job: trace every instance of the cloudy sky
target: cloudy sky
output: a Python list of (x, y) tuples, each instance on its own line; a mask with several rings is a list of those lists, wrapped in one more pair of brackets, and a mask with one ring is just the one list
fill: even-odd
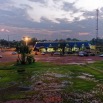
[(103, 38), (103, 0), (0, 0), (0, 39), (7, 39), (7, 38), (9, 34), (10, 40), (19, 40), (24, 36), (26, 35), (31, 37), (35, 37), (38, 39), (48, 39), (52, 40), (59, 39), (71, 38), (75, 38), (83, 40), (89, 40), (96, 37), (96, 9), (99, 9), (99, 37), (102, 38)]

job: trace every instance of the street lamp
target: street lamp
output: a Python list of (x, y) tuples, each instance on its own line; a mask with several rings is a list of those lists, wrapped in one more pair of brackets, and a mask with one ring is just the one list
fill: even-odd
[(28, 45), (28, 41), (32, 38), (26, 36), (24, 37), (23, 38), (24, 42), (25, 40), (26, 45)]

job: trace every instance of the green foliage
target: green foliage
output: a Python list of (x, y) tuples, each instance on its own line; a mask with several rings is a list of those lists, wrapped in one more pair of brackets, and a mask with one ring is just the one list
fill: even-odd
[(29, 64), (36, 62), (35, 61), (34, 57), (32, 55), (28, 55), (27, 58), (28, 65)]
[(30, 64), (34, 62), (35, 62), (34, 58), (31, 54), (30, 56), (32, 50), (29, 48), (29, 46), (22, 44), (21, 45), (17, 45), (16, 48), (17, 53), (18, 51), (18, 55), (17, 64), (25, 64), (29, 63)]

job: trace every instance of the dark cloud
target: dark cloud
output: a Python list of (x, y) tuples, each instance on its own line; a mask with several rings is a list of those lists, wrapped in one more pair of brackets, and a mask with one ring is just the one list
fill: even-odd
[(25, 11), (28, 9), (32, 9), (34, 8), (29, 5), (25, 4), (21, 4), (20, 6), (24, 9), (25, 9)]
[(99, 9), (102, 11), (103, 13), (103, 7)]
[(76, 17), (75, 16), (74, 21), (79, 21), (81, 19), (78, 17)]
[[(22, 25), (19, 23), (21, 22), (17, 23), (18, 21), (15, 21), (15, 23), (16, 29), (12, 31), (14, 32), (12, 34), (19, 35), (21, 35), (20, 38), (25, 34), (25, 35), (28, 34), (32, 37), (37, 37), (39, 39), (57, 39), (69, 37), (71, 38), (86, 39), (91, 39), (95, 37), (96, 31), (96, 20), (94, 19), (88, 19), (80, 21), (76, 21), (71, 23), (69, 23), (64, 19), (58, 19), (60, 23), (54, 23), (51, 21), (47, 19), (43, 18), (42, 17), (42, 21), (40, 23), (27, 21), (28, 20), (22, 21)], [(100, 37), (101, 35), (100, 33), (103, 32), (102, 25), (99, 25), (99, 35)], [(83, 34), (91, 34), (89, 35), (84, 35), (80, 36), (79, 34), (83, 33), (81, 34), (85, 33)], [(7, 29), (11, 31), (13, 30), (11, 29)], [(102, 23), (103, 21), (103, 20), (101, 21)], [(9, 33), (11, 34), (11, 32)]]
[(63, 7), (62, 9), (66, 11), (73, 11), (74, 13), (78, 11), (78, 9), (73, 5), (76, 3), (72, 3), (64, 2)]
[(1, 24), (12, 26), (16, 26), (23, 27), (29, 26), (33, 24), (34, 23), (30, 21), (27, 13), (25, 9), (17, 8), (13, 8), (10, 10), (0, 10), (0, 24)]
[(99, 17), (102, 17), (103, 20), (103, 6), (101, 9), (100, 7), (99, 13)]
[[(45, 33), (46, 36), (43, 37), (46, 37), (50, 37), (46, 34), (51, 34), (52, 31), (52, 38), (58, 38), (59, 36), (62, 38), (64, 38), (63, 34), (64, 35), (66, 35), (65, 37), (70, 35), (71, 39), (72, 38), (77, 36), (79, 32), (91, 32), (91, 34), (95, 34), (95, 23), (96, 23), (95, 19), (88, 19), (80, 21), (76, 21), (71, 23), (68, 23), (66, 19), (56, 19), (61, 23), (54, 23), (51, 21), (45, 18), (41, 18), (41, 22), (37, 23), (39, 22), (33, 22), (28, 19), (28, 16), (25, 10), (24, 9), (16, 8), (10, 11), (2, 10), (0, 10), (0, 14), (3, 14), (1, 15), (0, 16), (0, 24), (4, 24), (10, 26), (25, 28), (34, 28), (39, 30), (41, 32), (36, 32), (32, 33), (25, 31), (26, 30), (19, 32), (20, 31), (12, 32), (18, 34), (30, 33), (31, 36), (32, 35), (36, 36), (36, 34), (40, 35), (36, 37), (40, 38), (41, 36), (42, 38)], [(42, 29), (47, 29), (45, 30), (49, 31), (51, 32), (46, 32), (42, 31)], [(71, 32), (69, 31), (66, 30), (71, 30)], [(60, 31), (63, 30), (65, 31)], [(58, 32), (53, 32), (56, 31)], [(85, 25), (85, 29), (84, 27)], [(101, 32), (103, 32), (102, 30)], [(63, 35), (61, 36), (59, 35)], [(92, 39), (92, 36), (91, 37)]]
[(0, 5), (1, 3), (4, 4), (8, 3), (12, 0), (0, 0)]
[(92, 16), (92, 18), (95, 17), (96, 17), (96, 10), (94, 11), (85, 11), (83, 14), (84, 17), (87, 18), (91, 18)]
[[(84, 36), (80, 36), (78, 35), (82, 33), (86, 34), (89, 34), (90, 32), (90, 35), (85, 35), (85, 37), (86, 39), (95, 37), (96, 29), (96, 11), (84, 11), (83, 16), (87, 19), (79, 21), (81, 19), (78, 17), (76, 17), (74, 21), (70, 23), (66, 18), (61, 19), (57, 18), (56, 20), (60, 22), (59, 23), (55, 23), (45, 18), (41, 18), (41, 22), (35, 22), (30, 19), (27, 13), (27, 8), (32, 9), (32, 7), (28, 5), (22, 5), (22, 8), (20, 8), (12, 7), (11, 9), (7, 10), (0, 10), (0, 25), (5, 25), (12, 28), (12, 29), (9, 29), (11, 31), (9, 32), (4, 33), (6, 35), (7, 34), (12, 34), (19, 35), (21, 36), (17, 38), (21, 38), (23, 35), (24, 34), (30, 34), (31, 37), (37, 37), (39, 40), (39, 38), (48, 39), (49, 38), (53, 39), (64, 38), (68, 37), (72, 38), (76, 37), (80, 39), (83, 39)], [(75, 12), (79, 10), (74, 7), (74, 3), (69, 3), (65, 2), (63, 6), (63, 10), (67, 11), (71, 11)], [(99, 35), (103, 34), (103, 30), (102, 28), (103, 24), (103, 20), (101, 18), (99, 21)], [(41, 3), (45, 0), (31, 0), (35, 2), (41, 2)], [(14, 31), (13, 28), (11, 27), (16, 27), (16, 29)], [(0, 3), (4, 3), (2, 2), (4, 1), (0, 0)], [(2, 32), (0, 33), (2, 36), (3, 32)], [(24, 29), (22, 28), (26, 28), (29, 30)], [(101, 12), (103, 9), (103, 8), (101, 8)], [(93, 18), (88, 18), (90, 17), (95, 17)], [(37, 30), (32, 30), (30, 29), (35, 29)], [(20, 28), (22, 29), (17, 29)], [(5, 0), (7, 1), (9, 0)], [(8, 27), (7, 29), (8, 31)], [(2, 27), (1, 28), (2, 30)]]

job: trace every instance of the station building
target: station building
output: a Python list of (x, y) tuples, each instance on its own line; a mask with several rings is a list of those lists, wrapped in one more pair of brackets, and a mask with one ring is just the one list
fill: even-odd
[(89, 42), (85, 41), (69, 41), (67, 42), (36, 42), (35, 46), (34, 47), (34, 51), (45, 52), (60, 52), (61, 50), (61, 46), (64, 46), (65, 50), (65, 52), (75, 52), (83, 50), (89, 50), (90, 49), (90, 45)]

